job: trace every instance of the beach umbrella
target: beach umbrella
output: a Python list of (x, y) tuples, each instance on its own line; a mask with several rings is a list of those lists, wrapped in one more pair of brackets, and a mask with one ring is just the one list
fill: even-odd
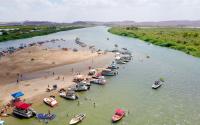
[(18, 92), (12, 93), (11, 96), (16, 99), (17, 98), (18, 98), (24, 95), (24, 93), (20, 91)]

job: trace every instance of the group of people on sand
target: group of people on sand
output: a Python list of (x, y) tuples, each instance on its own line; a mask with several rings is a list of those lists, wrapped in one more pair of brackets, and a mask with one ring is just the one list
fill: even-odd
[(8, 116), (7, 111), (12, 107), (11, 103), (7, 103), (7, 104), (3, 106), (0, 110), (0, 116), (5, 117), (7, 117)]
[(17, 73), (17, 81), (16, 79), (17, 84), (21, 81), (23, 80), (23, 75), (19, 73)]

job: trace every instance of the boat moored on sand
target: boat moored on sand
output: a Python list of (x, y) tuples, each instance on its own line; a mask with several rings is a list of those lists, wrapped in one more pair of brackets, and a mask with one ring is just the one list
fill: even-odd
[(49, 98), (45, 98), (43, 99), (44, 103), (45, 103), (50, 106), (53, 107), (59, 103), (54, 99), (56, 98), (50, 97)]
[(126, 64), (128, 62), (126, 62), (122, 59), (116, 59), (116, 63), (119, 64)]
[(76, 91), (86, 91), (90, 89), (90, 86), (88, 86), (84, 83), (83, 82), (79, 82), (78, 84), (77, 82), (73, 90)]
[(96, 84), (103, 85), (106, 83), (105, 77), (104, 76), (100, 76), (97, 78), (92, 78), (94, 79), (90, 80), (90, 83)]
[(30, 104), (25, 103), (21, 101), (16, 102), (14, 104), (15, 108), (13, 110), (13, 114), (20, 117), (26, 118), (30, 118), (36, 115), (36, 112), (32, 109)]
[(105, 70), (102, 70), (101, 74), (104, 76), (115, 76), (119, 73), (115, 70), (107, 69), (103, 69)]
[(74, 100), (78, 99), (78, 97), (75, 92), (76, 91), (70, 90), (69, 90), (66, 92), (64, 91), (60, 93), (60, 96), (66, 99), (70, 100)]

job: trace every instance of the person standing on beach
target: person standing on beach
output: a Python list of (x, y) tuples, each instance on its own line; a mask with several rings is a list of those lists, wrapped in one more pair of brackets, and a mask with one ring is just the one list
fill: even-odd
[(74, 68), (71, 69), (72, 73), (74, 72)]
[(22, 80), (23, 75), (21, 73), (20, 78), (22, 82), (23, 78)]
[(54, 71), (53, 73), (53, 77), (55, 75)]
[(48, 113), (50, 116), (51, 112), (50, 109), (48, 109)]

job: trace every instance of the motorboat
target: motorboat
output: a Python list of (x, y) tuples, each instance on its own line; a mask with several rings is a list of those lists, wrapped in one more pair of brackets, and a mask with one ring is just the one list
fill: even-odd
[(88, 45), (84, 44), (86, 43), (80, 42), (80, 38), (77, 37), (75, 40), (75, 43), (81, 46), (82, 47), (86, 47)]
[(115, 76), (119, 73), (115, 70), (107, 69), (103, 69), (105, 70), (102, 70), (101, 74), (104, 76)]
[(91, 86), (91, 83), (88, 81), (84, 80), (80, 82), (78, 83), (81, 84), (79, 83), (84, 84), (89, 87)]
[(79, 99), (78, 98), (78, 97), (75, 92), (76, 91), (70, 90), (66, 91), (68, 92), (64, 92), (64, 91), (60, 93), (60, 96), (66, 99), (73, 100)]
[(94, 78), (91, 80), (90, 79), (90, 83), (96, 84), (103, 85), (106, 83), (105, 77), (104, 76), (100, 76), (102, 77)]
[(121, 54), (128, 55), (132, 55), (132, 53), (127, 49), (123, 49), (121, 52)]
[(36, 112), (32, 109), (30, 104), (25, 103), (21, 101), (16, 102), (14, 104), (15, 108), (13, 110), (13, 114), (17, 116), (19, 116), (25, 118), (30, 118), (36, 115)]
[(152, 86), (152, 89), (156, 89), (162, 86), (162, 84), (160, 80), (157, 80), (157, 82), (156, 80)]
[(127, 62), (125, 60), (121, 59), (116, 59), (116, 63), (119, 64), (126, 64)]
[(45, 103), (50, 106), (53, 107), (59, 103), (54, 99), (56, 98), (50, 97), (49, 98), (45, 98), (43, 99), (44, 103)]
[(108, 66), (108, 69), (118, 69), (120, 67), (117, 67), (115, 62), (113, 61), (111, 65)]
[(94, 75), (93, 74), (92, 78), (97, 79), (101, 78), (105, 78), (104, 75), (103, 77), (101, 73), (98, 73)]
[(84, 83), (82, 82), (80, 82), (76, 84), (74, 90), (75, 91), (86, 91), (91, 87), (89, 86), (88, 86)]
[(69, 123), (70, 125), (74, 125), (82, 121), (86, 116), (86, 115), (87, 114), (81, 113), (77, 115), (71, 119)]
[(121, 109), (116, 109), (115, 113), (112, 117), (112, 122), (116, 122), (122, 119), (125, 115), (125, 111)]
[(123, 55), (120, 59), (124, 61), (124, 62), (128, 62), (131, 61), (132, 57), (131, 55)]

